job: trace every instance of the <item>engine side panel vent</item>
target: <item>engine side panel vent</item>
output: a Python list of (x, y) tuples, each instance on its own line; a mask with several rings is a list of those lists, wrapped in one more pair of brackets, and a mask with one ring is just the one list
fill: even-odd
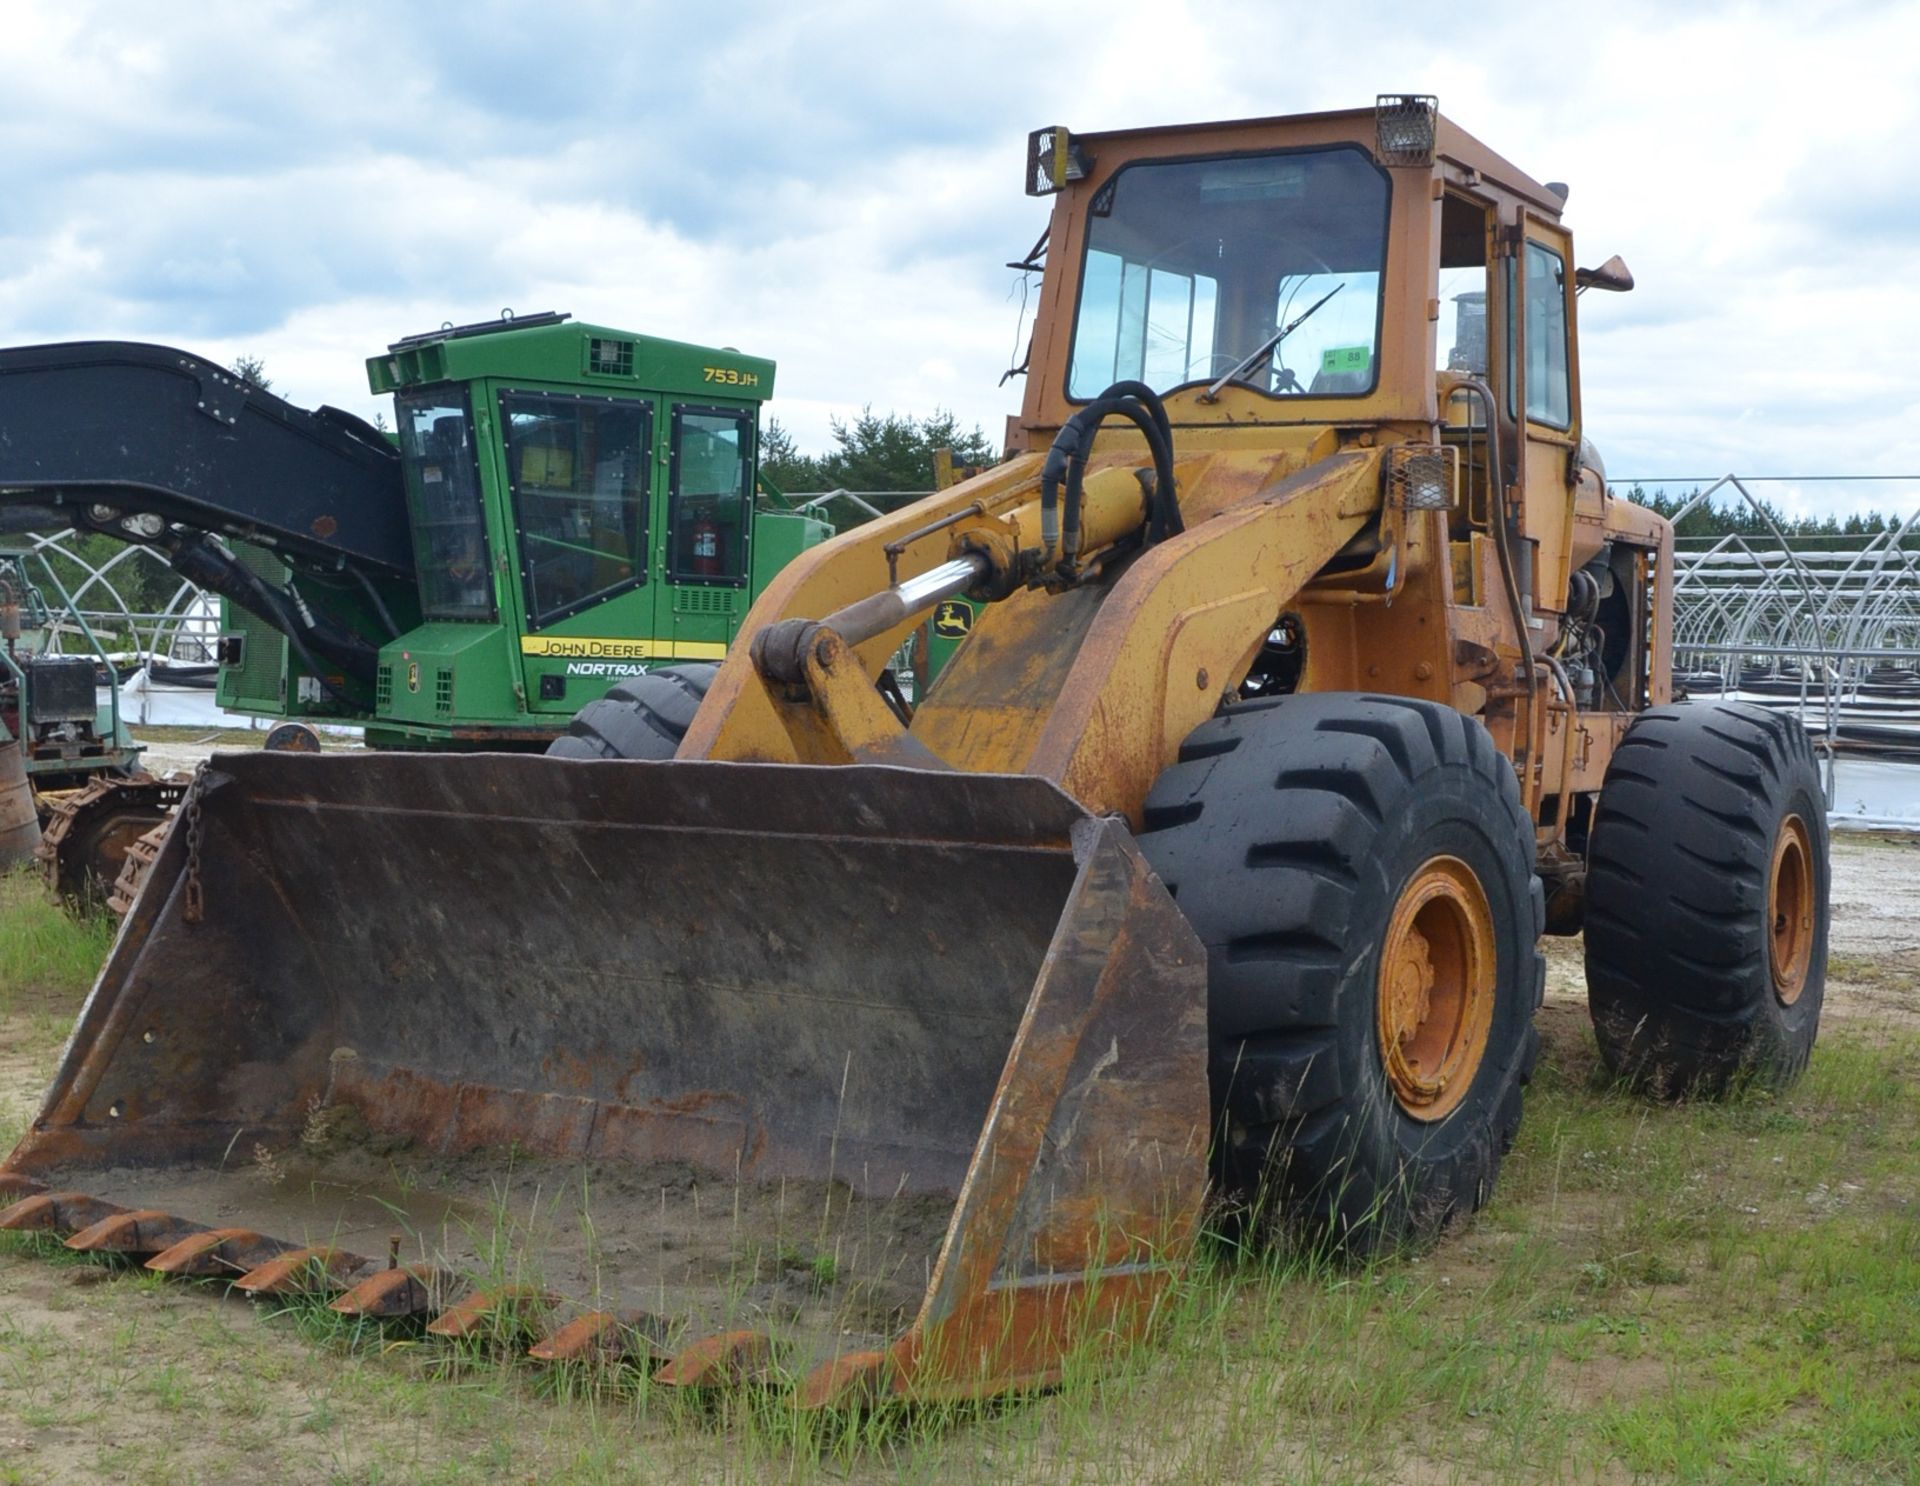
[(633, 376), (635, 347), (631, 340), (597, 337), (590, 337), (588, 343), (588, 372), (598, 375), (629, 377)]

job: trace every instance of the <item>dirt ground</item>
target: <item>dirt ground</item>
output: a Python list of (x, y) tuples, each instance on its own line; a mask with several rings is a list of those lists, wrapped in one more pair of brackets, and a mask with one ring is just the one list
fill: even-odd
[[(1832, 914), (1823, 1025), (1843, 1024), (1871, 1036), (1875, 1029), (1920, 1030), (1920, 836), (1840, 831), (1833, 836), (1831, 900)], [(1584, 1022), (1586, 1003), (1581, 940), (1548, 938), (1546, 945), (1548, 961), (1547, 1006), (1553, 1023), (1569, 1013)]]
[[(203, 729), (180, 727), (148, 727), (135, 725), (131, 730), (136, 741), (143, 745), (142, 767), (159, 776), (191, 771), (218, 751), (248, 751), (261, 748), (267, 736), (267, 729)], [(351, 751), (359, 746), (357, 736), (324, 732), (319, 735), (323, 751)]]

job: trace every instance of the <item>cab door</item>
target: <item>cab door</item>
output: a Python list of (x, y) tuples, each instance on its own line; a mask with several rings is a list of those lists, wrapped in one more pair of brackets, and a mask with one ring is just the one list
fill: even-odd
[(592, 396), (541, 390), (506, 389), (498, 396), (511, 511), (515, 526), (524, 627), (520, 642), (524, 689), (530, 712), (568, 715), (618, 681), (647, 668), (658, 627), (656, 612), (658, 588), (650, 572), (654, 412), (649, 400)]
[(676, 402), (670, 410), (666, 541), (661, 560), (663, 611), (660, 616), (672, 658), (681, 661), (722, 659), (751, 602), (756, 413), (751, 407)]

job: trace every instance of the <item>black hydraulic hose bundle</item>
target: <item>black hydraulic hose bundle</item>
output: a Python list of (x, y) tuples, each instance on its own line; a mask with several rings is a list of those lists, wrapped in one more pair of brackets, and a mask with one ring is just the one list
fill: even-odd
[(256, 575), (202, 534), (175, 533), (170, 541), (159, 543), (171, 567), (185, 579), (242, 605), (285, 635), (300, 660), (335, 700), (351, 706), (353, 702), (328, 680), (317, 650), (341, 670), (366, 685), (373, 684), (379, 649), (335, 626), (315, 620), (311, 613)]
[[(1123, 416), (1140, 428), (1153, 460), (1154, 482), (1148, 494), (1149, 522), (1147, 540), (1150, 545), (1185, 531), (1173, 474), (1171, 425), (1161, 399), (1149, 386), (1133, 379), (1114, 383), (1065, 422), (1050, 448), (1041, 476), (1042, 547), (1051, 552), (1059, 544), (1061, 571), (1072, 576), (1079, 556), (1083, 477), (1095, 434), (1108, 416)], [(1065, 485), (1064, 519), (1060, 510), (1062, 481)]]

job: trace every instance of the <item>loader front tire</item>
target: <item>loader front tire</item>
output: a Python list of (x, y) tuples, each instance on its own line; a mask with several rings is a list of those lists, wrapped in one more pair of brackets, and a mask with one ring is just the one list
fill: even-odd
[(1210, 1077), (1217, 1173), (1230, 1196), (1358, 1253), (1427, 1237), (1485, 1202), (1516, 1131), (1539, 1043), (1532, 1021), (1544, 985), (1543, 898), (1534, 869), (1533, 834), (1512, 767), (1478, 721), (1442, 705), (1402, 697), (1304, 693), (1244, 704), (1198, 727), (1149, 795), (1140, 845), (1209, 949)]
[(1650, 709), (1635, 721), (1610, 763), (1597, 804), (1589, 842), (1585, 940), (1590, 1009), (1600, 1050), (1611, 1071), (1643, 1092), (1666, 1098), (1719, 1096), (1744, 1083), (1781, 1087), (1805, 1069), (1817, 1033), (1824, 988), (1829, 916), (1828, 832), (1823, 792), (1808, 735), (1795, 719), (1744, 703), (1690, 703)]
[(582, 759), (664, 760), (673, 758), (718, 670), (716, 663), (700, 663), (662, 667), (617, 683), (600, 698), (581, 707), (565, 733), (546, 749), (549, 756)]

